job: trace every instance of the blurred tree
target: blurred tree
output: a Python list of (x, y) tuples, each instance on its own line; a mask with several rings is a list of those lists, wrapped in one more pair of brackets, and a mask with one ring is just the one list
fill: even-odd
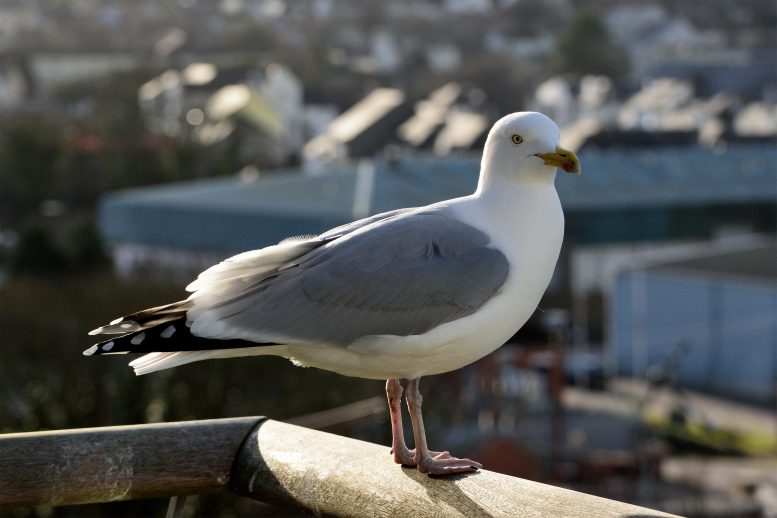
[(613, 78), (621, 78), (628, 72), (629, 68), (628, 58), (621, 48), (613, 41), (606, 27), (597, 13), (591, 10), (580, 10), (559, 37), (556, 47), (556, 54), (554, 58), (554, 68), (561, 73), (604, 75)]
[(49, 229), (39, 222), (29, 224), (22, 231), (14, 248), (11, 253), (9, 264), (10, 270), (14, 275), (27, 274), (52, 274), (61, 272), (67, 269), (68, 263), (67, 257), (57, 245)]
[(7, 224), (13, 225), (20, 222), (27, 216), (36, 214), (42, 201), (52, 196), (55, 174), (63, 152), (57, 129), (57, 123), (45, 116), (37, 115), (27, 115), (11, 118), (3, 118), (0, 124), (0, 193), (0, 215)]
[(232, 51), (238, 50), (265, 51), (274, 49), (282, 44), (273, 26), (263, 22), (259, 22), (253, 19), (245, 18), (245, 19), (233, 22), (229, 29), (224, 31), (224, 33), (215, 46)]
[(559, 24), (559, 17), (563, 22), (565, 10), (545, 0), (523, 0), (512, 3), (504, 12), (499, 22), (504, 24), (505, 33), (510, 36), (525, 38), (539, 35), (543, 33), (555, 33)]
[(90, 216), (82, 216), (75, 221), (68, 235), (67, 241), (70, 261), (73, 268), (81, 270), (88, 270), (106, 266), (109, 262), (107, 253), (103, 241), (95, 224), (94, 218)]

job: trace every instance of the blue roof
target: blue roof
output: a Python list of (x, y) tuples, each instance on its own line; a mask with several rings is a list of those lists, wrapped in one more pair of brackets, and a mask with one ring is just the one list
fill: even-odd
[(675, 148), (605, 151), (588, 151), (580, 157), (584, 174), (578, 179), (561, 175), (556, 182), (560, 197), (566, 209), (575, 211), (600, 208), (626, 208), (707, 205), (763, 201), (777, 203), (777, 147), (772, 145), (755, 144), (731, 146), (724, 153), (700, 148)]
[[(108, 193), (102, 200), (100, 221), (103, 232), (110, 241), (225, 251), (238, 251), (274, 243), (291, 235), (318, 233), (361, 216), (404, 207), (418, 206), (472, 193), (477, 183), (479, 157), (469, 155), (443, 159), (427, 156), (405, 158), (397, 162), (379, 161), (328, 168), (315, 174), (289, 170), (260, 176), (250, 181), (232, 177), (187, 182)], [(580, 156), (583, 169), (582, 176), (559, 174), (556, 183), (566, 214), (642, 208), (659, 209), (664, 208), (765, 202), (777, 204), (777, 147), (767, 145), (737, 145), (721, 153), (694, 148), (587, 151)], [(357, 192), (369, 202), (360, 207)]]

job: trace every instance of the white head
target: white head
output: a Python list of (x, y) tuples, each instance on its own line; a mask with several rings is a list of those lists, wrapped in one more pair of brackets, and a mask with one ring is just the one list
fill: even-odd
[(489, 132), (483, 153), (479, 190), (495, 180), (503, 180), (520, 183), (552, 183), (555, 177), (556, 167), (571, 173), (579, 173), (580, 169), (579, 161), (574, 153), (559, 147), (560, 131), (557, 125), (545, 115), (535, 112), (517, 112), (506, 116), (497, 121)]

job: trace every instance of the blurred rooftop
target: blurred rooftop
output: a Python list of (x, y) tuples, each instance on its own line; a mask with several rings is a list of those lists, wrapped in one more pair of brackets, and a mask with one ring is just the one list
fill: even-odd
[[(442, 159), (434, 157), (410, 157), (394, 161), (379, 160), (329, 166), (310, 175), (299, 169), (258, 176), (248, 175), (179, 183), (114, 192), (105, 196), (102, 203), (102, 227), (108, 239), (116, 241), (235, 250), (269, 244), (294, 234), (322, 232), (331, 226), (360, 217), (409, 206), (418, 206), (472, 193), (477, 183), (479, 157), (469, 155)], [(675, 148), (593, 151), (580, 155), (584, 173), (573, 178), (559, 173), (556, 184), (566, 213), (622, 209), (764, 203), (774, 203), (777, 198), (777, 149), (766, 145), (732, 145), (724, 154), (698, 148)]]
[(742, 250), (730, 251), (706, 255), (683, 260), (667, 262), (649, 267), (649, 269), (659, 271), (665, 270), (682, 272), (691, 275), (697, 274), (719, 276), (735, 276), (763, 282), (777, 283), (777, 242), (772, 242)]

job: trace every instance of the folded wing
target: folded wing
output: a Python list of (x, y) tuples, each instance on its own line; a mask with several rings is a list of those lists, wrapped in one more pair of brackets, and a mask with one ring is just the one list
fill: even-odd
[(490, 246), (488, 235), (459, 221), (442, 209), (437, 211), (398, 212), (352, 229), (336, 229), (317, 238), (324, 242), (307, 252), (269, 269), (252, 267), (252, 259), (266, 261), (266, 250), (238, 256), (205, 272), (189, 287), (195, 291), (190, 298), (187, 320), (192, 334), (204, 338), (222, 340), (245, 340), (259, 343), (318, 344), (344, 347), (363, 337), (382, 335), (404, 336), (424, 333), (435, 327), (475, 312), (501, 289), (509, 270), (509, 263), (500, 251)]

